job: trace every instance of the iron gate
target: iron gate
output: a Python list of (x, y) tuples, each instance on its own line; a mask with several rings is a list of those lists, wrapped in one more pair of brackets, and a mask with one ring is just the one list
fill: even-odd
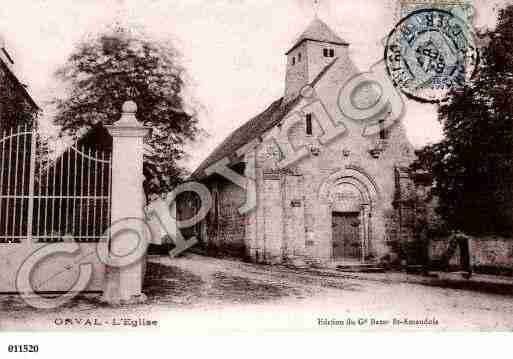
[(34, 290), (43, 292), (60, 291), (67, 291), (78, 275), (76, 270), (80, 264), (86, 262), (94, 265), (94, 276), (88, 290), (100, 290), (104, 269), (96, 257), (96, 244), (106, 242), (104, 234), (110, 223), (111, 173), (111, 153), (90, 148), (71, 146), (54, 158), (49, 160), (44, 144), (36, 131), (27, 126), (3, 132), (0, 142), (0, 292), (16, 292), (15, 283), (16, 272), (26, 258), (46, 244), (60, 242), (77, 242), (81, 244), (81, 256), (58, 256), (46, 259), (36, 269), (33, 274)]

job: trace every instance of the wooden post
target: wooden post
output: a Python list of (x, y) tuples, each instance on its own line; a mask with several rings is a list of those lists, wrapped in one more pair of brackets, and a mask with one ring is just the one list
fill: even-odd
[[(118, 223), (116, 226), (119, 230), (119, 223), (126, 222), (128, 227), (134, 225), (133, 219), (145, 219), (143, 209), (145, 203), (143, 189), (143, 139), (149, 130), (136, 120), (137, 105), (132, 101), (128, 101), (123, 104), (121, 119), (110, 126), (106, 126), (113, 139), (112, 168), (111, 225)], [(142, 292), (142, 287), (145, 264), (145, 257), (129, 265), (119, 266), (107, 266), (103, 300), (111, 304), (130, 304), (143, 302), (146, 298)], [(118, 231), (115, 233), (111, 232), (111, 252), (118, 256), (128, 253), (136, 247), (140, 239), (133, 231)], [(140, 232), (144, 233), (141, 222)]]

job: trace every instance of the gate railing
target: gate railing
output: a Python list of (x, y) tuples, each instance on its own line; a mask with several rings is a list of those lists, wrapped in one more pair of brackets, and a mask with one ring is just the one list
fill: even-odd
[(25, 240), (40, 242), (59, 242), (63, 241), (96, 242), (101, 240), (110, 223), (111, 189), (111, 154), (107, 152), (73, 146), (68, 148), (55, 159), (49, 161), (45, 156), (41, 140), (38, 134), (27, 126), (20, 126), (15, 133), (13, 129), (3, 132), (0, 141), (0, 243), (20, 243)]

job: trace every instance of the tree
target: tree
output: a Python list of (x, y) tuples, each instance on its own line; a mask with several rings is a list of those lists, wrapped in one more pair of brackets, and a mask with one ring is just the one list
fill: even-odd
[(464, 230), (472, 234), (498, 234), (512, 236), (512, 199), (513, 106), (513, 55), (510, 50), (513, 46), (513, 5), (500, 10), (496, 29), (487, 33), (490, 41), (482, 52), (482, 59), (479, 71), (476, 77), (461, 89), (451, 94), (449, 101), (439, 107), (438, 115), (444, 131), (444, 139), (439, 143), (426, 147), (417, 153), (418, 159), (412, 166), (413, 170), (429, 170), (434, 178), (432, 193), (439, 197), (438, 212), (451, 228)]
[(146, 192), (160, 193), (168, 190), (185, 175), (185, 171), (178, 163), (185, 155), (183, 148), (184, 144), (195, 139), (200, 132), (196, 116), (188, 109), (184, 99), (185, 71), (178, 63), (179, 55), (170, 43), (152, 40), (149, 36), (118, 29), (97, 35), (99, 36), (79, 44), (67, 61), (54, 75), (68, 87), (67, 95), (62, 98), (55, 98), (56, 114), (53, 122), (60, 127), (60, 136), (79, 137), (96, 123), (111, 124), (119, 119), (121, 106), (129, 98), (138, 104), (137, 119), (152, 129), (144, 159), (145, 187)]

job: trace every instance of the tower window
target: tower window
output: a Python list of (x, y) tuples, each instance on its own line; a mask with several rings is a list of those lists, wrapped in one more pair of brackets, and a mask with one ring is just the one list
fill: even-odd
[(307, 114), (306, 117), (306, 134), (308, 135), (312, 135), (312, 116), (311, 114)]
[(323, 56), (326, 57), (334, 57), (335, 54), (334, 49), (329, 49), (325, 48), (324, 50), (323, 48)]

